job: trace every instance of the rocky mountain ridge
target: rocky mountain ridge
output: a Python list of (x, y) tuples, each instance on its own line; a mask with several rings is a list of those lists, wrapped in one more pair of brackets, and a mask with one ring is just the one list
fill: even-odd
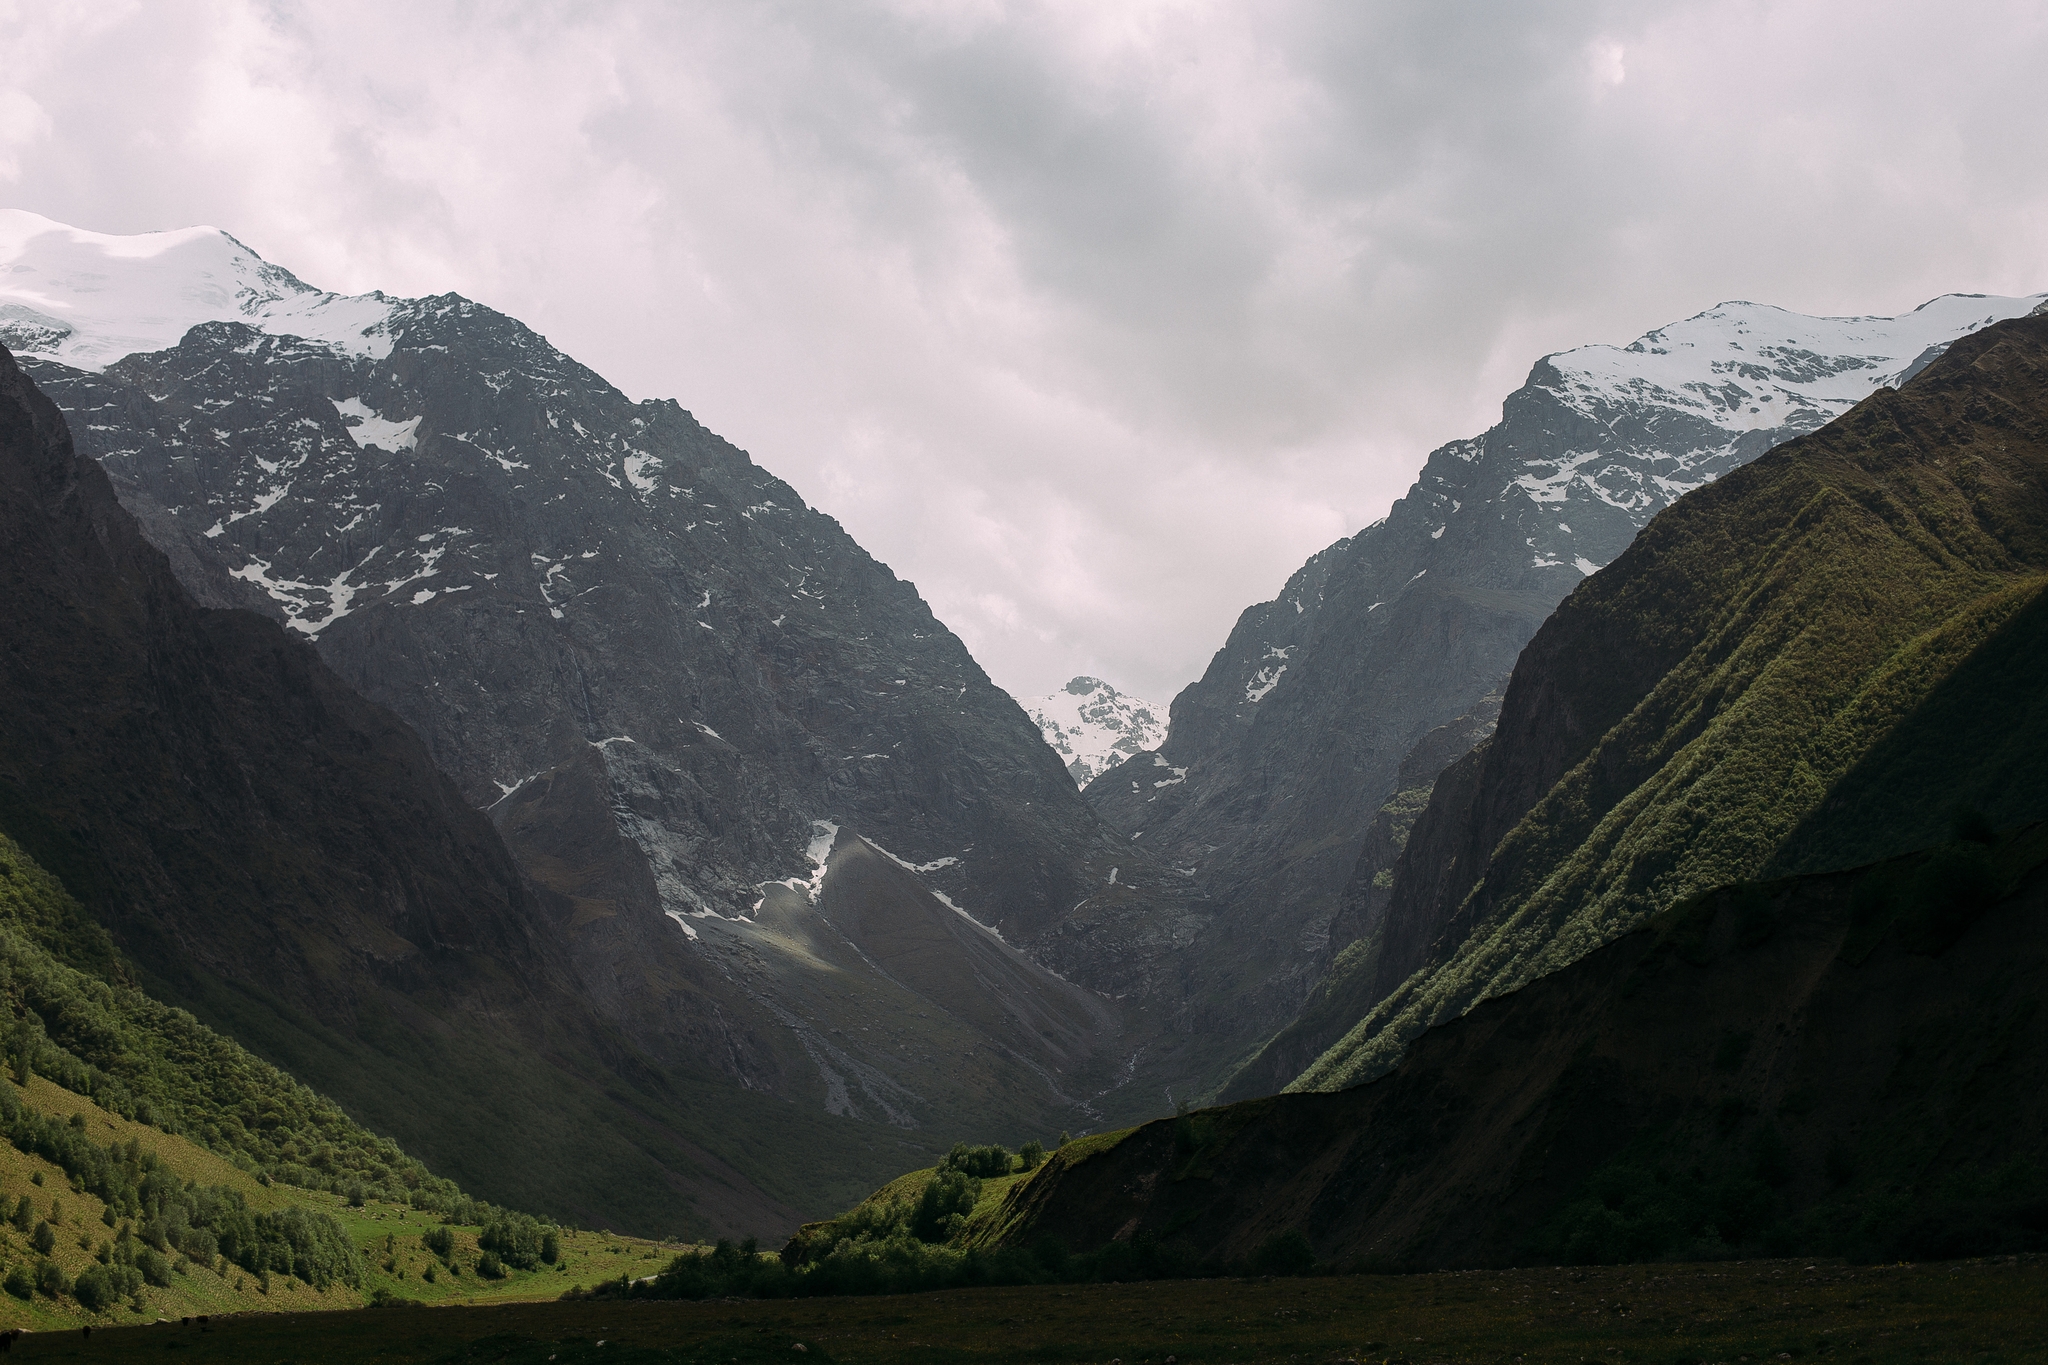
[[(658, 1068), (587, 1005), (561, 926), (570, 908), (522, 877), (494, 829), (432, 765), (414, 731), (340, 682), (307, 644), (253, 613), (197, 607), (118, 502), (102, 469), (75, 454), (64, 417), (0, 350), (0, 771), (0, 824), (108, 927), (124, 958), (105, 970), (136, 973), (154, 998), (176, 1002), (402, 1142), (435, 1170), (506, 1202), (575, 1219), (660, 1228), (775, 1228), (795, 1215), (783, 1192), (801, 1192), (756, 1151), (714, 1156), (715, 1133), (695, 1107), (717, 1080), (704, 1066)], [(829, 1151), (854, 1125), (756, 1103), (753, 1122), (778, 1121)], [(283, 1153), (313, 1164), (324, 1160), (312, 1146)], [(59, 1021), (65, 1030), (94, 1028), (89, 1015)]]

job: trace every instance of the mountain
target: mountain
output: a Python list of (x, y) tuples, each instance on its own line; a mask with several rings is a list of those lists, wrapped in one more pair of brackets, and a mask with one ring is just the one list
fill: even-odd
[(1865, 869), (1728, 888), (1694, 897), (1565, 967), (1427, 1031), (1389, 1075), (1340, 1093), (1279, 1094), (1163, 1120), (1059, 1152), (988, 1221), (1004, 1244), (1029, 1248), (1053, 1237), (1076, 1249), (1152, 1237), (1220, 1265), (1241, 1264), (1271, 1239), (1299, 1233), (1325, 1263), (1385, 1269), (1831, 1254), (1888, 1261), (2048, 1249), (2048, 1014), (2039, 1009), (2037, 982), (2048, 967), (2048, 827), (2038, 823), (1984, 844), (1968, 841)]
[(1565, 965), (1702, 888), (1740, 879), (1833, 869), (1936, 840), (1959, 808), (2002, 826), (2048, 814), (2048, 713), (2039, 687), (2048, 622), (2048, 315), (2001, 322), (1960, 340), (1897, 391), (1885, 388), (1821, 431), (1787, 444), (1666, 509), (1610, 568), (1584, 582), (1545, 624), (1517, 663), (1494, 735), (1440, 778), (1400, 857), (1385, 912), (1380, 999), (1294, 1085), (1338, 1089), (1384, 1071), (1424, 1028)]
[[(1385, 519), (1311, 557), (1273, 600), (1247, 608), (1202, 678), (1175, 697), (1165, 744), (1095, 778), (1085, 794), (1108, 823), (1170, 867), (1184, 868), (1212, 911), (1184, 964), (1196, 1021), (1231, 1096), (1269, 1092), (1284, 1084), (1375, 1002), (1355, 989), (1360, 973), (1376, 974), (1390, 861), (1435, 771), (1459, 750), (1429, 737), (1443, 727), (1475, 739), (1487, 733), (1507, 676), (1540, 624), (1573, 588), (1619, 555), (1657, 511), (1790, 438), (1813, 430), (1988, 322), (2026, 312), (2039, 300), (1947, 295), (1899, 318), (1810, 318), (1755, 303), (1728, 303), (1622, 346), (1589, 346), (1540, 359), (1489, 432), (1438, 448)], [(1383, 837), (1367, 837), (1385, 813)]]
[[(893, 1169), (897, 1149), (1089, 1127), (1135, 1099), (1125, 1062), (1157, 1027), (1107, 994), (1192, 911), (1185, 885), (1100, 822), (1030, 718), (990, 680), (915, 592), (791, 490), (669, 400), (634, 402), (517, 321), (454, 295), (414, 300), (321, 293), (212, 228), (112, 239), (22, 214), (0, 215), (1, 293), (40, 350), (24, 360), (186, 586), (202, 602), (253, 605), (308, 642), (344, 681), (405, 720), (468, 804), (488, 810), (523, 873), (570, 908), (561, 934), (579, 997), (658, 1069), (714, 1070), (739, 1113), (757, 1096), (859, 1124), (861, 1161)], [(992, 1008), (962, 1011), (888, 966), (906, 934), (925, 935), (951, 977), (987, 980)], [(832, 882), (856, 864), (864, 881), (846, 897), (899, 896), (894, 913), (840, 919)], [(733, 1159), (750, 1139), (730, 1125), (714, 1149)], [(792, 1195), (805, 1204), (838, 1199), (830, 1181)]]
[(1066, 760), (1068, 770), (1081, 787), (1110, 766), (1139, 753), (1157, 748), (1166, 736), (1164, 709), (1122, 694), (1101, 679), (1077, 676), (1058, 692), (1032, 700), (1026, 708), (1050, 746)]
[[(356, 1121), (398, 1140), (433, 1170), (495, 1201), (577, 1220), (669, 1229), (780, 1228), (816, 1184), (860, 1186), (863, 1163), (847, 1154), (856, 1127), (758, 1096), (727, 1100), (711, 1067), (657, 1066), (588, 1005), (563, 928), (575, 907), (523, 879), (494, 827), (434, 767), (412, 729), (335, 678), (306, 641), (249, 612), (197, 607), (118, 501), (99, 465), (74, 453), (64, 416), (0, 353), (0, 797), (0, 827), (111, 932), (113, 951), (93, 951), (91, 934), (65, 933), (67, 963), (180, 1007), (343, 1106)], [(122, 1032), (86, 1018), (50, 1022), (63, 1045), (88, 1057)], [(777, 1143), (816, 1145), (819, 1166), (807, 1177), (779, 1169)], [(726, 1143), (721, 1125), (746, 1120), (771, 1135), (749, 1151)], [(128, 1086), (138, 1099), (213, 1083), (160, 1077)], [(94, 1062), (115, 1077), (144, 1058), (117, 1046)], [(282, 1155), (332, 1166), (336, 1149), (310, 1144)], [(187, 1043), (176, 1054), (212, 1070), (204, 1048)], [(192, 1120), (182, 1101), (162, 1121)]]

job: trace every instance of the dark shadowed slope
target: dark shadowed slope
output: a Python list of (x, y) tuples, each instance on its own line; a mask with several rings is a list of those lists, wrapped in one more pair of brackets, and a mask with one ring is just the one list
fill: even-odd
[(1571, 965), (1426, 1033), (1392, 1074), (1339, 1094), (1284, 1094), (1147, 1124), (1113, 1145), (1082, 1146), (1012, 1192), (1000, 1235), (1017, 1246), (1055, 1235), (1076, 1248), (1139, 1235), (1179, 1241), (1219, 1262), (1243, 1259), (1275, 1235), (1301, 1231), (1325, 1261), (1414, 1267), (1795, 1253), (1918, 1258), (2048, 1248), (2048, 1017), (2038, 1000), (2048, 960), (2048, 827), (2034, 825), (1991, 848), (1968, 842), (1864, 870), (1752, 885), (1702, 895)]

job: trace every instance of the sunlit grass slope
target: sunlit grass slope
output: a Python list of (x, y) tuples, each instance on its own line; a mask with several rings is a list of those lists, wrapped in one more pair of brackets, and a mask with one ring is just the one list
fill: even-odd
[[(571, 1286), (655, 1269), (656, 1244), (602, 1233), (554, 1229), (555, 1260), (523, 1269), (479, 1245), (489, 1222), (520, 1219), (479, 1203), (291, 1077), (133, 986), (112, 947), (53, 876), (0, 835), (0, 1058), (0, 1110), (17, 1115), (0, 1157), (0, 1280), (23, 1273), (0, 1298), (0, 1326), (111, 1322), (259, 1309), (337, 1308), (393, 1296), (429, 1303), (553, 1297)], [(179, 1241), (179, 1217), (163, 1211), (188, 1197), (239, 1200), (255, 1218), (302, 1209), (316, 1229), (332, 1219), (343, 1239), (319, 1264), (257, 1273), (198, 1240)], [(113, 1293), (94, 1294), (76, 1286), (82, 1272), (120, 1280)]]
[[(219, 1259), (208, 1265), (171, 1251), (169, 1286), (143, 1285), (135, 1301), (125, 1297), (104, 1311), (88, 1311), (72, 1296), (0, 1294), (0, 1328), (22, 1326), (43, 1330), (89, 1323), (109, 1324), (232, 1312), (333, 1310), (396, 1297), (428, 1304), (501, 1303), (555, 1298), (567, 1289), (621, 1276), (651, 1274), (680, 1248), (594, 1231), (559, 1230), (558, 1261), (527, 1272), (507, 1267), (495, 1279), (480, 1273), (479, 1225), (447, 1225), (442, 1215), (373, 1198), (354, 1208), (340, 1195), (261, 1180), (182, 1137), (109, 1113), (85, 1098), (37, 1076), (12, 1092), (34, 1111), (62, 1119), (82, 1116), (85, 1136), (103, 1145), (139, 1144), (188, 1184), (231, 1188), (254, 1209), (273, 1212), (295, 1206), (337, 1219), (363, 1259), (359, 1286), (331, 1283), (322, 1290), (287, 1273), (260, 1277)], [(94, 1263), (97, 1249), (116, 1240), (118, 1223), (106, 1223), (107, 1203), (71, 1185), (59, 1165), (0, 1142), (0, 1197), (10, 1212), (26, 1196), (38, 1222), (50, 1221), (57, 1242), (49, 1255), (71, 1279)], [(0, 1222), (0, 1271), (46, 1259), (32, 1245), (32, 1232)], [(426, 1245), (444, 1231), (451, 1242), (445, 1254)]]

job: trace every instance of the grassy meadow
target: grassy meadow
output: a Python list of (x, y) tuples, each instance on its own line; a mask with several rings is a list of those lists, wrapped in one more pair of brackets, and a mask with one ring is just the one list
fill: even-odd
[(432, 1362), (519, 1365), (607, 1363), (906, 1362), (912, 1365), (1109, 1362), (1404, 1362), (1408, 1365), (1521, 1365), (1795, 1361), (1871, 1365), (1941, 1362), (2011, 1365), (2048, 1359), (2048, 1256), (1871, 1268), (1793, 1261), (986, 1289), (886, 1297), (702, 1303), (516, 1303), (459, 1310), (369, 1309), (323, 1314), (283, 1311), (92, 1332), (37, 1332), (13, 1348), (22, 1358), (113, 1361), (174, 1358), (228, 1362)]

